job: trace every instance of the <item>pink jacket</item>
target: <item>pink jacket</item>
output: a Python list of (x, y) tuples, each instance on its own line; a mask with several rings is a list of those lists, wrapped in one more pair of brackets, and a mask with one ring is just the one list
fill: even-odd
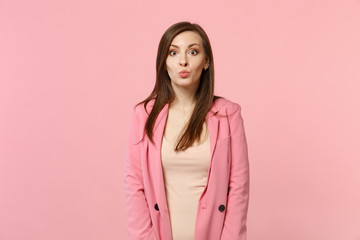
[[(197, 215), (195, 229), (195, 240), (245, 240), (247, 232), (246, 224), (249, 198), (249, 166), (247, 145), (240, 105), (224, 98), (219, 98), (213, 104), (206, 117), (210, 137), (211, 161), (208, 173), (207, 183), (198, 203)], [(124, 169), (124, 181), (126, 200), (126, 216), (127, 228), (130, 240), (172, 240), (172, 234), (163, 178), (163, 174), (160, 151), (169, 106), (167, 103), (159, 114), (154, 126), (154, 146), (146, 136), (143, 141), (136, 145), (134, 143), (139, 142), (143, 136), (144, 126), (148, 116), (142, 104), (136, 107), (132, 113), (131, 126), (129, 130)], [(147, 106), (149, 114), (155, 100), (151, 100)]]

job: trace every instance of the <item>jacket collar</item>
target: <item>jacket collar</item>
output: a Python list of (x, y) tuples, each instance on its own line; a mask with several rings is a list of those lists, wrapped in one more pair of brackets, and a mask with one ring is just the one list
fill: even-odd
[[(211, 159), (212, 157), (218, 133), (218, 118), (214, 117), (218, 112), (218, 105), (219, 101), (215, 101), (211, 106), (210, 109), (205, 118), (208, 128), (210, 137), (211, 153)], [(162, 109), (159, 114), (155, 122), (154, 127), (154, 134), (153, 134), (155, 146), (158, 149), (160, 149), (167, 119), (168, 114), (169, 110), (169, 103), (167, 103)], [(153, 107), (154, 99), (153, 101), (152, 99), (151, 104)]]

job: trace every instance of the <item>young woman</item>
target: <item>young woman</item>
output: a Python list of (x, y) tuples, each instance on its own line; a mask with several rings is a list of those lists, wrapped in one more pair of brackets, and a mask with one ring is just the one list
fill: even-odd
[(247, 231), (246, 225), (249, 196), (249, 167), (247, 145), (240, 105), (223, 97), (214, 96), (214, 66), (211, 46), (207, 35), (199, 25), (186, 22), (179, 22), (168, 28), (161, 38), (158, 48), (156, 66), (157, 73), (155, 86), (148, 98), (134, 106), (128, 137), (124, 181), (126, 200), (126, 208), (127, 228), (130, 240), (245, 240)]

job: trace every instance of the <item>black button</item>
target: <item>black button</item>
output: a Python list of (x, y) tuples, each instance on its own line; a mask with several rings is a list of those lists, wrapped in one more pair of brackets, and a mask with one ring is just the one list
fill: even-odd
[(159, 208), (157, 202), (154, 207), (158, 212), (159, 210)]
[(218, 209), (219, 209), (220, 212), (223, 212), (225, 210), (225, 206), (224, 205), (220, 205)]

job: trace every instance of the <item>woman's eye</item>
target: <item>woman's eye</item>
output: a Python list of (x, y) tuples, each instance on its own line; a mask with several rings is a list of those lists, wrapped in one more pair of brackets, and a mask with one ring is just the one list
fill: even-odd
[(196, 55), (198, 53), (197, 50), (192, 50), (189, 52), (196, 52)]
[(170, 50), (169, 55), (171, 55), (173, 54), (171, 53), (176, 51), (171, 51)]

